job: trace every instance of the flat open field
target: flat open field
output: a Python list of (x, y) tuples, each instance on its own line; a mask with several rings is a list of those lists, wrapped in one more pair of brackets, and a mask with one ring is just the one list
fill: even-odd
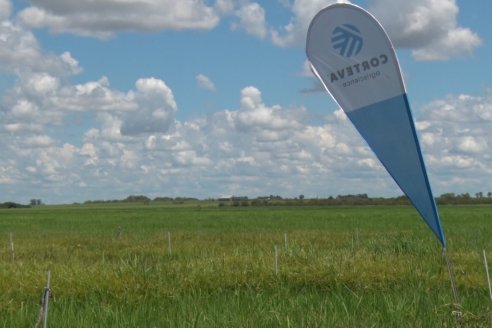
[[(46, 271), (51, 269), (52, 298), (49, 305), (48, 327), (453, 327), (458, 324), (453, 316), (452, 295), (447, 271), (439, 244), (412, 207), (220, 207), (210, 202), (188, 204), (42, 206), (31, 209), (0, 210), (0, 288), (0, 327), (33, 327), (38, 315), (39, 303), (46, 280)], [(492, 207), (453, 206), (440, 209), (459, 288), (465, 327), (492, 327), (492, 303), (489, 298), (481, 249), (486, 249), (492, 263)], [(15, 253), (13, 258), (8, 237), (12, 232)], [(274, 245), (278, 250), (277, 274), (274, 265)], [(171, 250), (168, 243), (168, 232), (171, 237)]]

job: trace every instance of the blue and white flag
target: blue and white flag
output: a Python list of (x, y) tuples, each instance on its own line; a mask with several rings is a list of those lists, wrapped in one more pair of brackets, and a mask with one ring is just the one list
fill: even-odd
[(313, 72), (344, 111), (386, 169), (407, 196), (444, 247), (446, 243), (439, 216), (426, 171), (396, 54), (389, 38), (379, 22), (369, 13), (360, 7), (349, 4), (334, 4), (323, 9), (313, 19), (308, 30), (306, 50)]

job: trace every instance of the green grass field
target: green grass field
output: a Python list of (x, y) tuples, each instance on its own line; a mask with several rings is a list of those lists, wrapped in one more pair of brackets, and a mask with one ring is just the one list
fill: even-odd
[[(124, 204), (112, 205), (50, 206), (0, 211), (0, 230), (3, 241), (0, 253), (0, 327), (32, 327), (36, 321), (47, 270), (51, 270), (52, 297), (49, 308), (49, 327), (455, 327), (457, 322), (451, 313), (454, 309), (448, 274), (439, 244), (412, 207), (362, 207), (358, 208), (314, 207), (222, 207), (202, 202), (189, 205), (140, 205)], [(487, 249), (492, 263), (492, 207), (453, 206), (440, 208), (460, 293), (465, 327), (492, 327), (492, 303), (489, 298), (481, 249)], [(278, 274), (274, 269), (274, 244), (278, 247)], [(15, 259), (12, 258), (9, 241), (11, 231), (15, 247)], [(168, 231), (172, 242), (171, 254), (168, 248)]]

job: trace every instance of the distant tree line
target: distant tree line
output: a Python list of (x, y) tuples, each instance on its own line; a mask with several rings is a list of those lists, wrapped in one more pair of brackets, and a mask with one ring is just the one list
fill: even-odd
[[(408, 198), (403, 195), (395, 197), (370, 197), (365, 193), (359, 194), (346, 194), (321, 198), (307, 198), (302, 194), (297, 197), (291, 198), (284, 198), (278, 195), (259, 196), (251, 199), (246, 196), (231, 196), (226, 198), (222, 197), (217, 199), (208, 199), (204, 201), (217, 201), (219, 207), (230, 206), (234, 207), (245, 206), (344, 206), (401, 205), (410, 205)], [(436, 202), (440, 205), (477, 204), (492, 204), (492, 192), (487, 193), (479, 192), (473, 195), (466, 193), (459, 194), (451, 193), (446, 193), (436, 198)], [(146, 204), (164, 202), (176, 204), (180, 204), (192, 201), (196, 202), (200, 200), (192, 197), (156, 197), (152, 199), (143, 195), (132, 195), (120, 200), (88, 200), (85, 204), (129, 203), (135, 203)]]
[(475, 197), (473, 197), (468, 193), (457, 194), (453, 193), (447, 193), (443, 194), (437, 198), (437, 204), (446, 204), (450, 205), (457, 204), (492, 204), (492, 191), (485, 194), (483, 192), (479, 192), (475, 193)]
[(143, 195), (130, 195), (124, 199), (118, 200), (117, 199), (111, 200), (89, 200), (84, 202), (84, 204), (97, 204), (120, 203), (136, 203), (149, 204), (152, 202), (165, 202), (182, 203), (188, 201), (198, 201), (198, 198), (186, 197), (157, 197), (153, 199)]
[[(410, 205), (409, 199), (404, 195), (386, 198), (380, 197), (371, 197), (365, 194), (352, 194), (332, 196), (325, 198), (314, 198), (306, 199), (304, 195), (294, 198), (283, 198), (279, 196), (264, 196), (253, 199), (232, 200), (228, 202), (219, 202), (219, 206), (290, 206), (349, 206), (396, 205)], [(458, 194), (452, 193), (446, 193), (436, 198), (436, 203), (440, 205), (474, 205), (487, 204), (492, 205), (492, 192), (486, 194), (479, 192), (472, 197), (469, 193)]]
[(355, 194), (339, 195), (335, 197), (331, 196), (324, 198), (306, 198), (302, 193), (299, 197), (291, 198), (283, 198), (279, 196), (263, 196), (248, 200), (224, 202), (219, 202), (219, 206), (288, 206), (359, 206), (382, 205), (406, 205), (410, 204), (408, 200), (405, 196), (401, 196), (392, 198), (371, 198), (366, 194)]
[[(306, 198), (302, 193), (298, 197), (290, 198), (284, 198), (278, 195), (262, 196), (250, 199), (246, 196), (232, 196), (224, 198), (202, 200), (192, 197), (156, 197), (152, 199), (143, 195), (131, 195), (123, 199), (117, 200), (89, 200), (84, 202), (84, 204), (134, 203), (146, 204), (157, 203), (163, 203), (182, 204), (188, 202), (217, 202), (219, 207), (230, 206), (236, 207), (243, 206), (345, 206), (400, 205), (411, 205), (408, 199), (405, 195), (394, 197), (385, 198), (381, 197), (369, 197), (366, 193), (360, 194), (351, 194), (331, 196), (324, 198)], [(492, 192), (478, 192), (472, 195), (468, 193), (445, 193), (436, 198), (437, 205), (492, 205)], [(11, 202), (0, 203), (0, 209), (11, 208), (22, 208), (43, 205), (41, 199), (31, 199), (29, 206)]]
[(31, 206), (27, 205), (24, 205), (13, 202), (3, 202), (5, 203), (0, 203), (0, 209), (17, 208), (28, 208)]

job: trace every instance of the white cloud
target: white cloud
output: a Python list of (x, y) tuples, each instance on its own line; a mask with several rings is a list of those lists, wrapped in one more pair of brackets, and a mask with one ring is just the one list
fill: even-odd
[(232, 12), (234, 9), (236, 0), (216, 0), (215, 5), (216, 10), (220, 13), (224, 14), (228, 14)]
[[(442, 99), (435, 100), (424, 106), (423, 109), (427, 117), (431, 120), (446, 122), (447, 124), (476, 123), (492, 122), (492, 92), (487, 90), (483, 96), (459, 95), (450, 95)], [(461, 131), (464, 128), (460, 128), (456, 124), (457, 131)]]
[(108, 77), (103, 77), (96, 81), (92, 81), (81, 84), (63, 86), (57, 90), (55, 95), (49, 99), (52, 103), (52, 107), (62, 111), (127, 111), (136, 110), (138, 104), (135, 104), (134, 93), (131, 91), (127, 93), (112, 89)]
[[(54, 33), (72, 33), (85, 36), (92, 36), (105, 38), (121, 31), (143, 31), (152, 32), (169, 29), (174, 30), (192, 29), (207, 30), (215, 27), (218, 23), (220, 18), (215, 7), (208, 6), (204, 0), (182, 0), (178, 1), (170, 0), (131, 0), (125, 1), (101, 0), (97, 1), (87, 0), (74, 1), (56, 0), (48, 1), (32, 0), (29, 6), (21, 11), (18, 15), (21, 21), (28, 26), (36, 28), (47, 28)], [(223, 1), (216, 9), (226, 10), (227, 4)]]
[(5, 92), (3, 97), (0, 101), (0, 108), (3, 108), (3, 118), (0, 124), (0, 133), (2, 129), (9, 132), (32, 131), (40, 132), (48, 125), (63, 125), (66, 115), (71, 112), (76, 113), (101, 112), (114, 113), (114, 117), (104, 133), (110, 138), (120, 138), (125, 135), (133, 135), (142, 133), (165, 132), (170, 128), (174, 121), (177, 108), (172, 91), (162, 80), (151, 78), (136, 80), (135, 89), (125, 93), (111, 88), (109, 81), (105, 76), (99, 80), (73, 85), (66, 85), (54, 76), (44, 73), (35, 73), (33, 74), (23, 74), (16, 82), (13, 88)]
[(336, 0), (295, 0), (289, 4), (289, 7), (292, 12), (293, 16), (289, 22), (289, 23), (278, 29), (271, 29), (271, 35), (273, 43), (279, 46), (286, 46), (296, 44), (304, 44), (309, 24), (317, 12), (327, 6), (336, 2)]
[(0, 0), (0, 22), (3, 20), (7, 19), (10, 17), (11, 13), (12, 5), (10, 1), (11, 0)]
[(28, 137), (23, 140), (22, 141), (27, 148), (31, 148), (48, 147), (54, 145), (55, 141), (50, 137), (45, 135), (35, 135), (37, 136), (32, 136)]
[(81, 71), (77, 61), (73, 59), (70, 53), (66, 52), (61, 55), (43, 52), (40, 47), (38, 42), (33, 33), (10, 21), (6, 21), (0, 24), (0, 73), (2, 71), (19, 75), (25, 72), (41, 72), (64, 76), (76, 74)]
[(474, 49), (482, 44), (480, 37), (475, 33), (468, 29), (458, 27), (448, 32), (434, 43), (430, 43), (430, 44), (421, 48), (413, 49), (412, 53), (415, 58), (419, 60), (446, 60), (452, 57), (474, 52), (473, 51)]
[(66, 85), (60, 82), (59, 78), (46, 73), (23, 73), (12, 88), (5, 91), (3, 97), (0, 101), (0, 106), (3, 110), (3, 118), (0, 124), (0, 132), (2, 124), (6, 131), (40, 131), (44, 125), (62, 125), (66, 114), (70, 112), (113, 111), (135, 111), (138, 105), (134, 92), (123, 93), (110, 88), (108, 78), (103, 78), (99, 80), (76, 85)]
[(38, 112), (39, 112), (38, 107), (34, 104), (24, 99), (20, 99), (12, 108), (11, 111), (11, 116), (15, 118), (25, 119), (29, 119), (33, 117), (37, 116)]
[(455, 96), (451, 95), (443, 99), (435, 100), (425, 105), (422, 109), (422, 122), (419, 131), (422, 136), (421, 140), (429, 168), (434, 177), (435, 189), (451, 192), (467, 192), (474, 191), (464, 188), (475, 188), (476, 192), (492, 184), (492, 180), (487, 178), (492, 173), (492, 169), (489, 164), (492, 159), (491, 153), (492, 137), (489, 131), (489, 126), (492, 119), (492, 95), (489, 91), (482, 96), (461, 95)]
[[(209, 30), (217, 26), (221, 18), (228, 16), (236, 17), (237, 22), (232, 23), (232, 27), (243, 29), (249, 34), (261, 39), (269, 37), (274, 44), (280, 46), (300, 45), (304, 43), (309, 23), (317, 12), (323, 8), (336, 2), (349, 2), (341, 0), (295, 0), (282, 2), (292, 13), (290, 20), (283, 26), (270, 26), (266, 20), (266, 10), (257, 2), (225, 0), (216, 1), (214, 5), (209, 5), (203, 0), (162, 1), (154, 0), (130, 0), (123, 3), (110, 0), (93, 1), (85, 0), (68, 3), (62, 0), (49, 1), (33, 0), (30, 5), (18, 13), (19, 20), (27, 26), (35, 28), (47, 28), (54, 33), (72, 33), (80, 35), (106, 38), (122, 31), (151, 31), (192, 29)], [(473, 52), (482, 42), (479, 36), (468, 27), (459, 26), (458, 21), (459, 8), (455, 0), (368, 0), (368, 8), (382, 23), (397, 47), (412, 49), (413, 57), (419, 60), (443, 60)], [(72, 58), (66, 58), (64, 65), (73, 65), (72, 70), (78, 71), (78, 63), (72, 62)], [(10, 13), (9, 1), (2, 0), (6, 18)], [(37, 61), (38, 65), (56, 65), (45, 61)], [(8, 64), (11, 60), (5, 53), (3, 62)], [(35, 54), (15, 52), (28, 57)], [(0, 49), (0, 60), (3, 55)], [(25, 63), (32, 62), (26, 59)]]
[[(354, 141), (361, 148), (361, 141), (357, 139), (353, 130), (347, 129), (349, 137), (335, 137), (336, 130), (343, 131), (347, 123), (332, 116), (333, 123), (317, 127), (308, 126), (304, 119), (306, 112), (303, 108), (284, 109), (277, 105), (270, 106), (263, 103), (260, 92), (255, 86), (242, 89), (239, 109), (218, 112), (209, 117), (181, 123), (177, 122), (173, 131), (128, 135), (121, 135), (122, 119), (114, 112), (98, 114), (97, 127), (86, 131), (84, 142), (80, 148), (63, 146), (51, 138), (45, 140), (45, 150), (53, 157), (50, 162), (45, 156), (32, 161), (40, 155), (23, 151), (21, 160), (17, 154), (18, 162), (24, 162), (26, 169), (21, 174), (35, 181), (42, 181), (53, 190), (65, 177), (77, 191), (78, 197), (93, 198), (103, 190), (115, 197), (137, 192), (148, 194), (153, 191), (160, 196), (165, 185), (167, 195), (195, 195), (212, 196), (223, 192), (255, 194), (269, 193), (269, 188), (285, 188), (284, 193), (301, 193), (297, 188), (306, 179), (321, 189), (323, 184), (313, 182), (312, 175), (331, 172), (327, 167), (333, 162), (332, 157), (347, 154), (347, 149), (353, 148)], [(140, 88), (151, 92), (158, 83), (143, 83)], [(259, 119), (252, 116), (244, 116), (245, 113), (261, 115)], [(371, 153), (354, 152), (366, 157)]]
[(381, 22), (397, 47), (411, 48), (413, 56), (419, 60), (444, 60), (454, 56), (470, 53), (482, 43), (480, 37), (468, 28), (458, 26), (457, 20), (459, 9), (455, 0), (427, 0), (405, 1), (381, 0), (371, 0), (369, 8)]
[[(414, 1), (400, 0), (369, 0), (369, 10), (382, 23), (396, 47), (412, 49), (413, 56), (418, 60), (442, 60), (470, 53), (482, 43), (480, 37), (470, 29), (458, 25), (458, 17), (459, 9), (455, 0), (418, 0)], [(273, 43), (280, 46), (286, 46), (304, 43), (308, 27), (315, 14), (324, 7), (338, 1), (322, 0), (295, 0), (288, 4), (293, 16), (289, 23), (280, 28), (275, 28), (270, 31)]]
[(139, 79), (136, 83), (135, 101), (139, 110), (125, 114), (122, 122), (121, 131), (122, 135), (136, 135), (146, 133), (166, 133), (174, 122), (177, 108), (172, 90), (161, 80), (153, 78)]
[(267, 35), (267, 30), (265, 16), (265, 9), (259, 4), (255, 2), (251, 3), (248, 3), (242, 6), (236, 11), (236, 15), (239, 19), (239, 26), (243, 29), (249, 34), (257, 37), (263, 40)]
[[(182, 122), (175, 120), (178, 108), (172, 88), (164, 81), (156, 78), (142, 78), (137, 80), (133, 89), (124, 92), (112, 87), (107, 77), (73, 84), (68, 77), (81, 71), (79, 64), (68, 52), (59, 55), (43, 51), (34, 34), (14, 21), (9, 21), (11, 7), (8, 1), (0, 0), (0, 35), (0, 70), (15, 78), (12, 85), (2, 89), (0, 100), (0, 201), (15, 200), (26, 202), (31, 198), (43, 197), (47, 201), (82, 201), (88, 199), (123, 198), (130, 194), (141, 193), (151, 196), (180, 195), (206, 197), (228, 194), (258, 195), (276, 193), (283, 195), (318, 195), (322, 196), (359, 192), (361, 187), (372, 195), (394, 195), (400, 192), (348, 121), (343, 111), (338, 110), (312, 122), (307, 109), (302, 106), (286, 107), (282, 105), (266, 103), (259, 87), (249, 86), (240, 90), (236, 108), (219, 110), (206, 116)], [(492, 92), (481, 95), (451, 95), (423, 106), (417, 124), (434, 188), (438, 192), (466, 192), (492, 185), (491, 149), (492, 139), (489, 128), (492, 117)], [(292, 1), (291, 7), (295, 15), (290, 25), (277, 31), (277, 44), (287, 45), (298, 38), (310, 12), (327, 1)], [(89, 2), (32, 2), (48, 15), (42, 26), (56, 28), (47, 24), (55, 15), (67, 19), (74, 16), (74, 9)], [(235, 15), (239, 6), (250, 3), (221, 0), (212, 9), (222, 15)], [(450, 38), (448, 50), (451, 54), (458, 27), (452, 6), (448, 9)], [(109, 20), (106, 30), (96, 26), (83, 31), (101, 36), (129, 27), (115, 28)], [(426, 46), (423, 33), (418, 32), (413, 47), (435, 57)], [(76, 31), (70, 28), (82, 28), (61, 19), (60, 31)], [(210, 79), (203, 75), (196, 81), (206, 86)], [(435, 40), (448, 40), (437, 32)], [(94, 8), (110, 2), (93, 2)], [(423, 30), (428, 30), (432, 25), (421, 24)], [(185, 11), (190, 2), (184, 1)], [(48, 9), (56, 5), (57, 11)]]
[(488, 147), (484, 144), (482, 144), (476, 140), (473, 136), (465, 136), (459, 143), (457, 147), (460, 150), (466, 153), (478, 153), (485, 150)]
[(197, 83), (200, 88), (213, 92), (216, 91), (216, 87), (212, 80), (208, 77), (202, 74), (198, 74), (195, 78)]
[[(74, 200), (120, 198), (136, 193), (142, 193), (150, 196), (183, 195), (206, 197), (228, 194), (260, 195), (274, 193), (294, 196), (300, 194), (324, 196), (359, 192), (362, 185), (367, 186), (362, 191), (374, 195), (399, 195), (399, 190), (340, 110), (328, 114), (325, 119), (313, 124), (306, 119), (307, 113), (303, 108), (284, 108), (278, 105), (265, 104), (258, 88), (251, 86), (241, 90), (237, 109), (220, 111), (208, 116), (184, 122), (175, 122), (172, 129), (149, 131), (146, 127), (133, 134), (122, 134), (123, 121), (134, 117), (140, 111), (120, 112), (111, 111), (99, 113), (94, 126), (88, 128), (80, 146), (64, 143), (60, 137), (40, 132), (25, 132), (12, 135), (3, 135), (5, 141), (0, 147), (3, 155), (0, 159), (0, 179), (5, 187), (0, 187), (3, 197), (20, 197), (4, 190), (8, 183), (16, 183), (18, 194), (25, 194), (27, 189), (34, 185), (54, 200)], [(423, 107), (417, 120), (418, 130), (434, 189), (437, 193), (450, 192), (472, 192), (492, 184), (490, 163), (492, 138), (489, 132), (489, 124), (492, 119), (492, 96), (487, 93), (481, 96), (460, 95), (434, 101)], [(151, 103), (172, 113), (178, 107), (172, 97), (172, 90), (162, 81), (155, 79), (143, 79), (138, 81), (133, 91), (135, 102), (147, 108), (144, 116), (151, 113)]]
[(303, 108), (287, 110), (275, 105), (270, 107), (263, 104), (260, 90), (252, 86), (244, 88), (241, 92), (241, 100), (240, 98), (241, 107), (239, 111), (232, 113), (232, 118), (236, 127), (240, 131), (255, 131), (257, 134), (257, 140), (272, 141), (284, 139), (289, 130), (294, 130), (303, 126), (303, 121), (306, 117), (306, 110)]
[(12, 3), (8, 0), (0, 0), (0, 73), (8, 73), (18, 75), (28, 72), (40, 72), (64, 76), (76, 74), (81, 71), (77, 61), (73, 58), (69, 52), (58, 55), (42, 51), (38, 42), (34, 34), (16, 21), (11, 19)]

